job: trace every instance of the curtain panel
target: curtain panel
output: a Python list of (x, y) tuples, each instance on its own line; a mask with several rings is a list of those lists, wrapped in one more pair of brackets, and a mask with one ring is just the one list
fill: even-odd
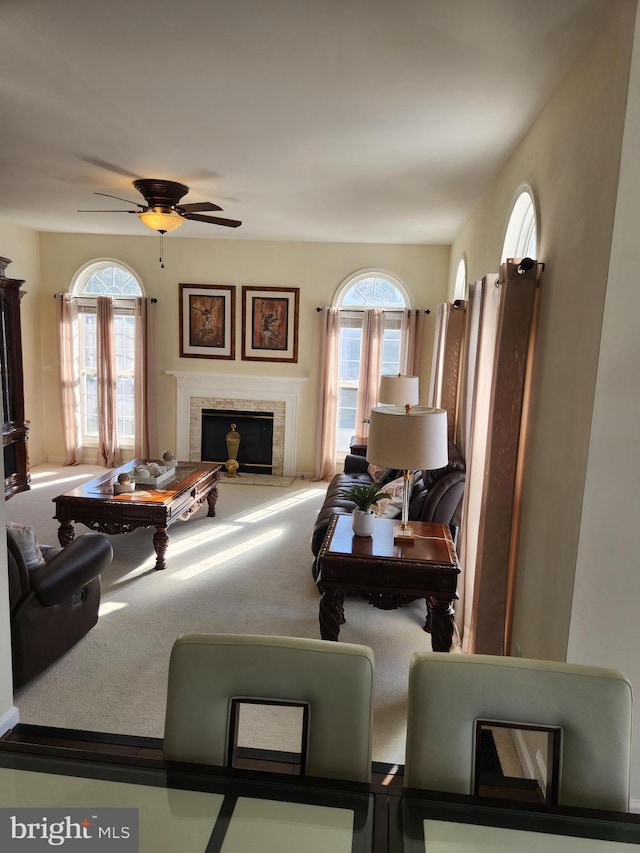
[(97, 296), (97, 385), (98, 407), (98, 463), (106, 467), (115, 467), (121, 463), (121, 453), (118, 440), (116, 400), (116, 367), (113, 313), (113, 300), (109, 297)]
[(382, 309), (376, 308), (364, 308), (362, 323), (362, 334), (360, 352), (360, 365), (356, 411), (356, 433), (363, 435), (368, 435), (368, 423), (364, 421), (370, 417), (371, 409), (377, 405), (378, 399), (382, 361), (382, 349), (384, 329), (384, 313)]
[(138, 297), (135, 301), (135, 374), (134, 383), (135, 405), (135, 421), (134, 454), (136, 458), (150, 459), (158, 457), (156, 393), (155, 382), (155, 313), (151, 299)]
[(336, 431), (337, 425), (339, 383), (339, 365), (340, 312), (338, 308), (326, 307), (321, 310), (321, 342), (319, 358), (320, 372), (320, 379), (318, 387), (318, 410), (316, 452), (316, 480), (330, 480), (335, 474), (337, 439)]
[(61, 405), (65, 458), (64, 465), (74, 465), (82, 462), (81, 422), (80, 387), (77, 352), (78, 316), (77, 305), (71, 293), (55, 294), (59, 352)]
[(464, 337), (466, 322), (466, 302), (457, 299), (455, 303), (447, 302), (439, 306), (437, 313), (429, 397), (429, 405), (435, 408), (441, 408), (447, 411), (448, 440), (458, 444), (459, 403), (459, 389), (464, 351)]
[(455, 414), (449, 422), (450, 437), (462, 452), (466, 463), (466, 482), (458, 547), (462, 569), (460, 599), (456, 609), (456, 623), (465, 653), (509, 654), (517, 553), (526, 425), (532, 368), (539, 287), (537, 264), (523, 275), (517, 273), (518, 260), (501, 264), (500, 273), (486, 275), (483, 280), (470, 284), (468, 302), (439, 306), (429, 403)]
[(402, 313), (401, 326), (401, 344), (400, 373), (409, 376), (420, 376), (424, 323), (424, 312), (419, 309), (408, 309)]

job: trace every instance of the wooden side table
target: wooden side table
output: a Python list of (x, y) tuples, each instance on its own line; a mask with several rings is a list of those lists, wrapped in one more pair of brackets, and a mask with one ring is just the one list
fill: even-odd
[(319, 619), (322, 639), (338, 641), (340, 625), (344, 623), (344, 591), (353, 592), (379, 609), (394, 609), (416, 599), (425, 598), (427, 603), (427, 619), (424, 630), (431, 630), (432, 650), (450, 652), (453, 635), (454, 602), (457, 598), (457, 581), (460, 568), (448, 525), (438, 523), (412, 522), (416, 538), (413, 543), (395, 545), (393, 539), (395, 520), (377, 517), (372, 537), (361, 537), (353, 534), (351, 516), (335, 514), (331, 519), (318, 556), (318, 573), (316, 581), (320, 592)]

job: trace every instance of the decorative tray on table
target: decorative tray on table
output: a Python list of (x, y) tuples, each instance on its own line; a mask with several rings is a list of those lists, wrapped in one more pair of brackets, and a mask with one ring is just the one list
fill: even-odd
[(143, 485), (157, 487), (167, 482), (175, 477), (175, 467), (159, 466), (157, 475), (153, 475), (148, 470), (146, 474), (141, 473), (137, 473), (135, 468), (131, 473), (132, 481), (137, 485)]

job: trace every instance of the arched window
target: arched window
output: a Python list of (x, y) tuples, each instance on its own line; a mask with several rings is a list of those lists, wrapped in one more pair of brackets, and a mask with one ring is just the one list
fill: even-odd
[(118, 436), (122, 446), (133, 446), (135, 426), (134, 366), (135, 358), (135, 298), (143, 295), (142, 286), (135, 273), (119, 262), (108, 259), (89, 263), (77, 273), (73, 282), (72, 290), (78, 301), (78, 330), (77, 351), (80, 380), (80, 397), (83, 444), (97, 444), (99, 423), (97, 385), (98, 356), (97, 351), (97, 296), (111, 296), (113, 301), (116, 372), (116, 403)]
[(501, 259), (503, 263), (507, 258), (518, 258), (529, 257), (533, 259), (537, 258), (538, 241), (536, 209), (532, 191), (526, 187), (520, 190), (513, 204), (506, 230)]
[(456, 300), (460, 299), (464, 300), (466, 297), (467, 280), (466, 263), (464, 257), (459, 260), (454, 287), (453, 299)]
[(362, 433), (362, 425), (356, 423), (356, 410), (361, 361), (363, 308), (385, 308), (382, 350), (382, 374), (394, 374), (400, 372), (401, 342), (401, 312), (410, 306), (408, 294), (401, 282), (392, 275), (378, 271), (364, 271), (348, 277), (339, 288), (334, 299), (334, 305), (340, 309), (339, 395), (337, 433), (337, 452), (348, 452), (350, 436)]

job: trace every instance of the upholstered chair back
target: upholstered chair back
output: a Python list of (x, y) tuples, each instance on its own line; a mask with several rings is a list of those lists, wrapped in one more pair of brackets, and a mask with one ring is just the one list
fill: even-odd
[(313, 776), (369, 782), (371, 775), (372, 711), (374, 664), (372, 651), (364, 646), (290, 637), (214, 634), (182, 635), (174, 644), (170, 661), (164, 743), (165, 760), (210, 764), (224, 766), (227, 762), (231, 702), (233, 698), (279, 700), (309, 703), (308, 753), (306, 757), (306, 774)]
[(405, 780), (405, 786), (466, 794), (473, 793), (475, 720), (482, 719), (561, 727), (562, 747), (559, 786), (559, 804), (624, 811), (628, 810), (632, 706), (631, 686), (626, 678), (614, 670), (589, 666), (518, 658), (438, 653), (415, 654), (410, 665)]

